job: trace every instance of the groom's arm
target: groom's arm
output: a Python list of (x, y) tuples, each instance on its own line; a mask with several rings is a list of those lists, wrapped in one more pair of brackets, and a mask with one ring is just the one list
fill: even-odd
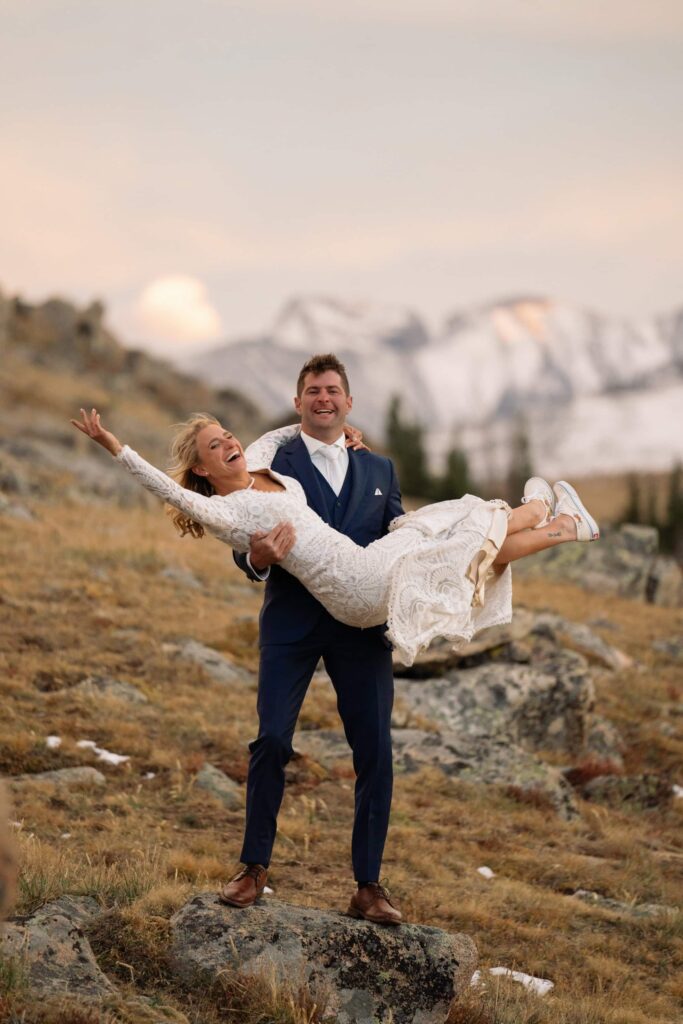
[(383, 527), (386, 534), (389, 524), (393, 519), (404, 514), (404, 510), (402, 506), (402, 500), (400, 488), (392, 460), (388, 460), (390, 469), (390, 481), (387, 500), (385, 507), (385, 513)]
[(252, 535), (249, 553), (240, 553), (233, 551), (233, 558), (237, 566), (254, 582), (263, 582), (268, 578), (271, 565), (280, 563), (292, 549), (296, 540), (295, 527), (289, 522), (278, 523), (270, 532), (257, 532)]

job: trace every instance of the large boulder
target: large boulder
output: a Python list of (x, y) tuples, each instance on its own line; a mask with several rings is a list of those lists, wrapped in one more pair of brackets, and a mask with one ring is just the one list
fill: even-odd
[(443, 677), (420, 681), (400, 679), (396, 681), (396, 694), (420, 715), (436, 724), (439, 729), (467, 739), (476, 738), (481, 741), (496, 738), (513, 742), (528, 750), (560, 749), (573, 756), (583, 750), (586, 716), (594, 706), (594, 690), (592, 680), (584, 658), (576, 653), (557, 649), (535, 665), (490, 662), (468, 669), (452, 671)]
[(531, 577), (541, 576), (574, 583), (596, 592), (614, 594), (663, 604), (680, 603), (683, 598), (680, 572), (667, 560), (659, 561), (658, 556), (659, 535), (655, 527), (625, 524), (618, 529), (604, 529), (599, 544), (563, 544), (538, 553), (532, 558), (515, 564), (515, 572)]
[(32, 994), (47, 996), (67, 994), (87, 999), (100, 998), (114, 993), (114, 987), (99, 967), (81, 927), (95, 912), (81, 901), (62, 900), (45, 906), (28, 918), (8, 922), (0, 941), (0, 952), (3, 958), (19, 961), (27, 977), (28, 986)]
[[(472, 783), (501, 786), (517, 797), (551, 807), (565, 820), (571, 820), (578, 814), (571, 786), (560, 769), (544, 763), (537, 757), (503, 737), (471, 736), (446, 730), (442, 732), (416, 728), (392, 729), (393, 762), (397, 773), (411, 774), (425, 767), (437, 768), (447, 776)], [(297, 751), (328, 768), (351, 755), (343, 732), (334, 730), (312, 730), (298, 733), (295, 740)]]
[(455, 648), (451, 642), (441, 638), (435, 639), (426, 650), (420, 652), (411, 666), (406, 668), (394, 655), (394, 663), (399, 675), (421, 678), (442, 673), (462, 663), (485, 654), (491, 655), (511, 644), (526, 638), (534, 627), (536, 620), (534, 613), (524, 608), (516, 608), (510, 623), (490, 627), (481, 631), (468, 643)]
[(221, 904), (216, 896), (204, 893), (191, 899), (171, 920), (173, 940), (172, 958), (176, 972), (190, 983), (209, 984), (228, 969), (246, 980), (258, 975), (284, 986), (305, 986), (325, 1008), (322, 1019), (340, 1024), (376, 1024), (391, 1021), (395, 1024), (435, 1024), (446, 1021), (451, 1004), (469, 984), (477, 964), (477, 950), (470, 937), (423, 926), (381, 927), (334, 913), (293, 906), (273, 899), (263, 900), (247, 910), (235, 910)]

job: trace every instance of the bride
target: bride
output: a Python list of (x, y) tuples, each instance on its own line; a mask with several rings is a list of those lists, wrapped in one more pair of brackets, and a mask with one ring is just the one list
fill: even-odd
[(199, 414), (180, 426), (172, 444), (172, 478), (148, 463), (103, 426), (94, 408), (72, 424), (111, 453), (140, 483), (175, 509), (173, 520), (180, 533), (202, 538), (205, 530), (239, 551), (248, 552), (252, 533), (280, 527), (284, 531), (295, 529), (295, 544), (280, 565), (301, 581), (337, 620), (361, 628), (387, 623), (389, 637), (401, 662), (407, 665), (438, 635), (462, 644), (483, 628), (510, 621), (512, 611), (510, 562), (563, 542), (598, 540), (599, 530), (574, 489), (562, 480), (553, 486), (535, 476), (527, 482), (521, 506), (512, 509), (502, 500), (485, 501), (471, 495), (426, 506), (393, 520), (387, 535), (362, 548), (324, 522), (310, 507), (299, 482), (268, 469), (278, 448), (297, 434), (299, 427), (286, 427), (266, 434), (244, 450), (238, 440), (213, 417)]

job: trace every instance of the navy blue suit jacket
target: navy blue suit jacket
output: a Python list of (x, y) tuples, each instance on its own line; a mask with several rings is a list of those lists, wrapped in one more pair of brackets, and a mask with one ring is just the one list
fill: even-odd
[[(368, 451), (348, 449), (352, 487), (345, 515), (337, 529), (360, 545), (365, 546), (384, 535), (392, 519), (403, 514), (400, 491), (393, 464), (389, 459)], [(328, 613), (296, 578), (277, 565), (273, 565), (266, 583), (266, 591), (260, 618), (260, 641), (261, 645), (293, 643), (308, 635)], [(325, 521), (332, 524), (318, 474), (312, 462), (304, 441), (299, 436), (279, 449), (271, 467), (280, 474), (296, 478), (304, 489), (309, 506)], [(249, 571), (245, 554), (233, 553), (236, 563), (252, 579), (259, 579)]]

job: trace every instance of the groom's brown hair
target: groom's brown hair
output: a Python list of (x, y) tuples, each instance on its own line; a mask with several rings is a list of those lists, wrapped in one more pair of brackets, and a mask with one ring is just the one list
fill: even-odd
[(339, 375), (346, 395), (350, 395), (350, 389), (345, 367), (343, 363), (332, 353), (313, 356), (305, 363), (300, 372), (297, 383), (297, 396), (301, 397), (306, 376), (310, 374), (317, 376), (328, 371), (334, 371)]

